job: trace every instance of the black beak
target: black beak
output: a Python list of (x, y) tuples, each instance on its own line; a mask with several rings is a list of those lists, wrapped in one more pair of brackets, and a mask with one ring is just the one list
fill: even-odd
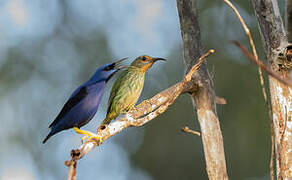
[(109, 66), (108, 66), (106, 70), (112, 70), (116, 68), (118, 70), (125, 68), (127, 66), (122, 66), (118, 67), (116, 67), (124, 61), (125, 60), (129, 58), (124, 58), (119, 60), (115, 62), (114, 62)]
[(166, 59), (162, 58), (153, 58), (152, 61), (155, 62), (161, 60), (162, 61), (166, 61)]
[(117, 65), (118, 65), (123, 61), (129, 58), (124, 58), (122, 59), (117, 61), (113, 63), (109, 66), (108, 67), (109, 69), (107, 70), (114, 70), (115, 68), (115, 71), (111, 73), (107, 79), (106, 80), (107, 83), (111, 77), (120, 70), (127, 67), (128, 66), (121, 66), (117, 67)]
[(112, 66), (115, 67), (120, 64), (124, 61), (128, 59), (128, 57), (124, 58), (123, 58), (113, 63)]

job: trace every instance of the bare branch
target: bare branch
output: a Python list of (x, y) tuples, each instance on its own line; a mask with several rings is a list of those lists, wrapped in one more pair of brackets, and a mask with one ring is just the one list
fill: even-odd
[(209, 55), (214, 53), (214, 51), (212, 48), (211, 50), (199, 58), (195, 65), (193, 66), (189, 72), (185, 77), (185, 81), (188, 81), (186, 82), (190, 81), (193, 74), (193, 72), (197, 71), (198, 69), (201, 65), (206, 57), (210, 56)]
[[(284, 27), (279, 9), (277, 0), (252, 0), (253, 7), (257, 18), (262, 39), (262, 42), (270, 69), (274, 72), (278, 72), (281, 77), (288, 80), (290, 79), (291, 62), (287, 61), (287, 49), (289, 52), (289, 46), (287, 36)], [(281, 82), (270, 75), (269, 78), (270, 94), (273, 116), (273, 132), (275, 136), (274, 140), (275, 144), (275, 149), (277, 172), (277, 179), (292, 179), (292, 159), (291, 153), (292, 151), (292, 133), (286, 133), (282, 134), (286, 115), (291, 119), (292, 105), (291, 107), (292, 97), (292, 88)], [(292, 132), (292, 126), (289, 125), (290, 121), (287, 121), (287, 132)], [(285, 109), (287, 106), (287, 112)], [(283, 134), (284, 138), (281, 138)]]
[(223, 105), (227, 104), (227, 100), (225, 98), (216, 96), (216, 100), (215, 98), (216, 104), (219, 104)]
[[(68, 161), (70, 162), (70, 166), (69, 164), (65, 164), (69, 167), (68, 172), (67, 180), (76, 180), (76, 171), (77, 161)], [(66, 162), (68, 162), (67, 160)]]
[(274, 55), (273, 52), (274, 51), (282, 45), (280, 44), (287, 43), (287, 38), (286, 34), (279, 9), (277, 0), (252, 0), (252, 3), (258, 20), (263, 41), (263, 45), (267, 55), (268, 59)]
[[(224, 147), (223, 139), (221, 131), (220, 124), (216, 109), (216, 97), (212, 79), (209, 74), (206, 63), (205, 61), (189, 83), (187, 83), (190, 87), (194, 87), (189, 92), (192, 96), (194, 110), (196, 111), (200, 127), (207, 172), (209, 180), (227, 180), (228, 176), (226, 166)], [(177, 0), (177, 7), (179, 16), (181, 33), (183, 44), (183, 52), (186, 71), (187, 73), (196, 62), (194, 57), (201, 57), (203, 48), (201, 40), (199, 20), (197, 12), (197, 0)]]
[(186, 126), (180, 129), (182, 130), (182, 131), (186, 133), (188, 133), (198, 136), (202, 135), (201, 134), (201, 133), (197, 131), (195, 131)]
[(247, 49), (242, 46), (239, 42), (235, 41), (233, 41), (234, 44), (240, 48), (243, 52), (252, 62), (256, 63), (257, 66), (263, 69), (271, 76), (276, 79), (280, 82), (287, 86), (292, 87), (292, 82), (286, 79), (284, 79), (279, 75), (277, 74), (269, 68), (261, 61), (257, 61), (254, 56), (249, 53)]
[[(238, 18), (241, 23), (243, 28), (245, 32), (248, 37), (252, 50), (254, 56), (257, 62), (258, 61), (259, 61), (255, 45), (251, 34), (249, 29), (243, 19), (238, 11), (234, 5), (228, 0), (224, 0), (224, 2), (230, 6)], [(264, 80), (262, 72), (260, 67), (258, 67), (258, 70), (260, 79), (260, 83), (262, 90), (263, 96), (269, 110), (270, 112), (270, 105), (268, 103), (267, 95), (264, 83)], [(270, 119), (272, 119), (271, 116)]]
[(71, 151), (71, 155), (72, 159), (69, 161), (65, 161), (65, 165), (68, 166), (68, 173), (67, 180), (76, 180), (76, 174), (77, 162), (75, 158), (72, 157), (74, 157), (73, 153), (75, 152)]
[(249, 29), (243, 19), (238, 11), (234, 5), (228, 0), (224, 0), (225, 3), (232, 8), (232, 9), (238, 18), (241, 23), (244, 30), (249, 39), (252, 50), (255, 57), (255, 59), (259, 60), (258, 59), (258, 57), (254, 42)]
[(208, 56), (214, 52), (214, 50), (210, 50), (202, 56), (198, 62), (194, 65), (193, 70), (188, 73), (182, 81), (174, 85), (159, 93), (150, 99), (144, 101), (138, 105), (136, 107), (134, 110), (130, 111), (119, 119), (111, 123), (104, 129), (98, 131), (97, 134), (98, 138), (93, 138), (80, 146), (79, 149), (72, 150), (71, 153), (72, 158), (70, 161), (66, 161), (66, 165), (69, 165), (69, 172), (70, 174), (71, 162), (75, 162), (81, 158), (97, 146), (101, 145), (105, 141), (119, 132), (131, 126), (141, 126), (147, 123), (159, 115), (166, 111), (166, 110), (177, 98), (181, 94), (188, 91), (187, 89), (186, 83), (192, 79), (187, 78), (192, 76), (197, 70), (199, 66)]
[(288, 35), (288, 42), (292, 43), (292, 0), (286, 0), (287, 4), (286, 2), (286, 23)]

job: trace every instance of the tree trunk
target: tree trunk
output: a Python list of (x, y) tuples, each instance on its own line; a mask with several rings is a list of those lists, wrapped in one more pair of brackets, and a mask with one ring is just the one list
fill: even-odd
[(285, 0), (287, 1), (286, 6), (286, 23), (288, 34), (288, 42), (291, 43), (292, 43), (292, 0)]
[[(215, 98), (215, 93), (213, 87), (213, 83), (208, 72), (206, 63), (203, 63), (198, 72), (194, 74), (190, 86), (193, 87), (191, 92), (189, 92), (192, 96), (194, 107), (197, 112), (198, 119), (201, 129), (201, 134), (205, 156), (207, 172), (210, 180), (219, 180), (228, 179), (225, 161), (223, 141), (218, 117), (217, 116)], [(182, 39), (183, 40), (184, 54), (184, 60), (186, 68), (186, 73), (195, 64), (195, 60), (202, 55), (202, 46), (200, 36), (200, 31), (196, 7), (196, 0), (177, 0), (177, 6), (179, 15)]]
[[(289, 52), (288, 45), (288, 41), (279, 10), (277, 0), (253, 0), (252, 2), (254, 7), (255, 13), (257, 17), (262, 38), (262, 41), (268, 62), (272, 70), (280, 74), (283, 78), (290, 79), (291, 61), (287, 57), (287, 52)], [(292, 118), (291, 120), (292, 112), (292, 89), (269, 76), (270, 94), (273, 116), (273, 123), (275, 135), (275, 149), (276, 155), (277, 175), (277, 179), (292, 179)]]

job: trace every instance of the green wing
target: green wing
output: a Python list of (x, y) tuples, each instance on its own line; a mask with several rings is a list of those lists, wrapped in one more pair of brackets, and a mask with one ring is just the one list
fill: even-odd
[(128, 69), (124, 71), (123, 71), (116, 80), (111, 90), (110, 96), (108, 101), (107, 114), (109, 114), (113, 104), (113, 101), (117, 93), (120, 88), (120, 86), (124, 83), (126, 75), (128, 71)]

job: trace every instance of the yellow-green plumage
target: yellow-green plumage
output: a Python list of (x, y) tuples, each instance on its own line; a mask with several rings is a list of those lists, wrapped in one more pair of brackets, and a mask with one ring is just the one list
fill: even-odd
[(119, 114), (121, 114), (125, 113), (134, 107), (134, 106), (138, 100), (143, 88), (145, 76), (145, 73), (140, 70), (139, 68), (133, 67), (129, 67), (128, 69), (123, 72), (115, 82), (111, 91), (109, 102), (108, 106), (106, 119), (103, 122), (103, 124), (108, 124), (111, 120), (116, 118)]
[(114, 119), (121, 114), (125, 113), (134, 107), (139, 98), (142, 91), (144, 85), (145, 73), (153, 64), (156, 60), (165, 60), (161, 58), (154, 58), (147, 56), (141, 56), (136, 58), (128, 68), (120, 74), (120, 75), (116, 80), (112, 88), (108, 102), (107, 114), (102, 124), (108, 124)]

